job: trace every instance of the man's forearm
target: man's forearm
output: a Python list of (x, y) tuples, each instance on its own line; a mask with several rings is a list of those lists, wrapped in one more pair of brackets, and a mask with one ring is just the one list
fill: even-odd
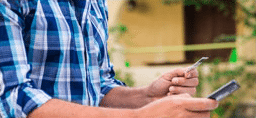
[(118, 87), (113, 89), (101, 100), (100, 106), (116, 108), (139, 108), (155, 100), (154, 99), (154, 98), (148, 96), (147, 93), (147, 89), (145, 88), (136, 88), (122, 87)]
[(115, 109), (111, 108), (93, 107), (85, 106), (78, 104), (68, 102), (56, 99), (51, 99), (53, 100), (50, 100), (46, 103), (40, 107), (36, 109), (31, 113), (29, 114), (28, 118), (54, 118), (73, 117), (79, 117), (96, 118), (100, 117), (109, 118), (117, 118), (128, 117), (133, 118), (137, 115), (135, 110), (127, 109)]

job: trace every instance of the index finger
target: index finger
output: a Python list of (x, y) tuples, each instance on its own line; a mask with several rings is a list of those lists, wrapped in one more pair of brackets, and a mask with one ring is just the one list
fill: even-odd
[(218, 106), (218, 102), (215, 100), (204, 98), (188, 98), (190, 99), (186, 99), (185, 102), (185, 108), (189, 111), (207, 111), (216, 109)]
[(170, 81), (175, 77), (184, 77), (185, 75), (185, 70), (187, 69), (183, 68), (178, 68), (173, 70), (172, 70), (169, 72), (163, 75), (162, 78), (166, 80)]

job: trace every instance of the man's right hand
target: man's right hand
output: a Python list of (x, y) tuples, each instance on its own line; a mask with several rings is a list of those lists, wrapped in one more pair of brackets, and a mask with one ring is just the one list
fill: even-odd
[(193, 98), (188, 94), (182, 94), (178, 95), (174, 95), (165, 97), (161, 99), (155, 101), (139, 109), (138, 112), (139, 116), (143, 118), (153, 118), (157, 117), (158, 118), (162, 117), (167, 118), (209, 118), (210, 116), (210, 110), (212, 110), (218, 107), (218, 103), (217, 101), (205, 98)]
[(150, 103), (142, 108), (136, 109), (121, 109), (113, 108), (93, 107), (87, 106), (68, 102), (56, 99), (52, 99), (38, 108), (37, 108), (29, 114), (29, 118), (58, 118), (68, 117), (73, 118), (83, 117), (92, 118), (149, 118), (204, 118), (210, 118), (210, 112), (208, 111), (215, 109), (218, 105), (217, 101), (205, 98), (193, 98), (188, 94), (180, 94), (176, 95), (169, 96), (162, 98)]

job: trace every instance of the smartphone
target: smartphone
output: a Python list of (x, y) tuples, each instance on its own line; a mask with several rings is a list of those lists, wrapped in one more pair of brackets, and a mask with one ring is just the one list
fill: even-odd
[(208, 96), (207, 97), (207, 98), (217, 100), (215, 101), (220, 101), (232, 93), (240, 88), (240, 86), (236, 80), (231, 80), (231, 81), (221, 87), (212, 93)]
[(187, 73), (196, 68), (205, 60), (206, 60), (210, 57), (203, 57), (199, 60), (185, 71)]

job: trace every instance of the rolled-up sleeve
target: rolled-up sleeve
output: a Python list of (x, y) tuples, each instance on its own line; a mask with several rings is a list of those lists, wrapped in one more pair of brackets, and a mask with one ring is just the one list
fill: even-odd
[(30, 66), (28, 63), (22, 34), (23, 22), (24, 19), (23, 14), (24, 9), (22, 8), (22, 4), (27, 4), (22, 0), (1, 0), (0, 3), (0, 63), (0, 75), (1, 73), (0, 80), (0, 114), (2, 118), (9, 117), (26, 117), (30, 112), (48, 101), (52, 98), (41, 90), (37, 88), (31, 79), (27, 78), (28, 73), (30, 70)]
[(112, 89), (116, 87), (122, 86), (126, 86), (127, 85), (123, 82), (114, 78), (115, 74), (114, 70), (113, 69), (113, 65), (110, 63), (106, 63), (106, 65), (108, 65), (107, 67), (103, 68), (101, 68), (101, 94), (105, 95)]

